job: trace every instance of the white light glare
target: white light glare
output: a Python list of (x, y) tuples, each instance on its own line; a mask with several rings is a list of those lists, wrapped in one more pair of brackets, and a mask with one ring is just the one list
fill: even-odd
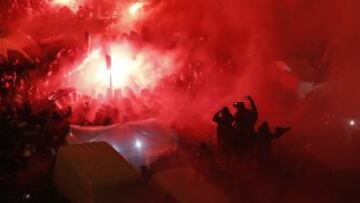
[(73, 12), (77, 12), (76, 11), (78, 7), (82, 2), (84, 0), (52, 0), (51, 3), (52, 5), (59, 6), (65, 6), (72, 10)]
[(349, 126), (353, 126), (352, 127), (356, 125), (356, 124), (355, 120), (349, 120)]
[(144, 4), (143, 2), (137, 2), (135, 3), (130, 6), (128, 12), (129, 10), (129, 12), (132, 16), (136, 16), (141, 9), (143, 8)]
[(141, 149), (142, 147), (142, 142), (138, 140), (135, 141), (135, 146), (137, 149)]
[(28, 193), (24, 195), (25, 200), (26, 199), (30, 199), (31, 195)]

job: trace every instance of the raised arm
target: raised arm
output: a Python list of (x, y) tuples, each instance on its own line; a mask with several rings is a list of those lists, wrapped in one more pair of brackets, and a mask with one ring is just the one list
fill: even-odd
[(276, 127), (275, 131), (276, 132), (272, 134), (272, 139), (275, 139), (280, 137), (284, 134), (290, 130), (292, 129), (289, 127), (284, 128), (282, 127)]
[(257, 120), (258, 118), (258, 113), (256, 105), (254, 101), (251, 96), (247, 96), (247, 98), (250, 102), (252, 113), (253, 111), (254, 119)]

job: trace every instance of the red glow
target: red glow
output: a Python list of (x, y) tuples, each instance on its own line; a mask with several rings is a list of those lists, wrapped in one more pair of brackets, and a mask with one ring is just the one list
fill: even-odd
[(82, 2), (83, 4), (83, 0), (53, 0), (51, 1), (52, 5), (57, 6), (65, 6), (69, 8), (73, 11), (76, 11), (78, 7)]
[[(108, 46), (108, 54), (110, 55), (112, 63), (111, 68), (114, 89), (119, 89), (130, 88), (136, 92), (137, 91), (146, 88), (152, 88), (157, 82), (160, 79), (171, 72), (173, 67), (173, 57), (168, 54), (160, 53), (155, 50), (149, 48), (136, 50), (130, 42), (110, 42)], [(106, 91), (109, 87), (109, 71), (106, 67), (105, 52), (100, 48), (94, 48), (88, 55), (73, 71), (69, 73), (69, 77), (70, 81), (74, 82), (76, 87), (81, 91), (88, 94), (97, 94), (95, 96), (99, 93), (106, 94)]]
[(116, 13), (117, 19), (117, 23), (113, 26), (117, 29), (122, 32), (126, 30), (129, 31), (137, 30), (136, 25), (142, 20), (146, 19), (148, 13), (145, 10), (145, 6), (147, 6), (149, 2), (141, 1), (140, 1), (128, 4), (122, 4), (124, 5), (118, 7), (114, 13)]
[(130, 15), (131, 14), (132, 16), (136, 16), (138, 15), (140, 10), (142, 9), (145, 4), (142, 2), (137, 2), (133, 4), (129, 7), (128, 11)]

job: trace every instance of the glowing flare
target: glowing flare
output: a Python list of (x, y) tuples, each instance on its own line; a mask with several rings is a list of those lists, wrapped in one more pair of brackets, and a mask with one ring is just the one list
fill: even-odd
[(142, 142), (140, 140), (136, 140), (135, 142), (135, 146), (137, 149), (141, 149), (142, 147)]
[(352, 127), (356, 125), (356, 124), (355, 120), (349, 120), (349, 126), (353, 126)]
[(115, 12), (119, 14), (118, 17), (118, 22), (113, 25), (114, 29), (118, 29), (122, 32), (137, 30), (137, 24), (147, 17), (149, 12), (145, 12), (145, 11), (144, 7), (150, 5), (146, 2), (148, 1), (143, 1), (134, 2), (136, 3), (127, 4), (124, 6), (118, 7), (118, 10)]
[[(106, 46), (107, 48), (106, 53), (100, 48), (92, 50), (87, 57), (74, 69), (67, 74), (68, 85), (74, 86), (80, 92), (94, 96), (97, 96), (99, 92), (104, 95), (109, 87), (109, 75), (111, 70), (112, 76), (112, 84), (114, 90), (128, 88), (132, 89), (135, 93), (144, 88), (149, 89), (155, 86), (160, 79), (170, 73), (174, 66), (173, 63), (173, 57), (167, 53), (160, 52), (150, 49), (136, 49), (127, 42), (113, 42)], [(111, 67), (110, 72), (106, 66), (105, 54), (108, 54), (111, 58)]]
[(53, 2), (52, 0), (53, 4), (54, 4), (66, 6), (69, 6), (75, 4), (76, 1), (74, 0), (54, 0)]
[(143, 8), (144, 4), (143, 2), (137, 2), (133, 4), (129, 7), (129, 8), (128, 10), (131, 15), (133, 16), (137, 16), (138, 12)]
[(69, 8), (73, 11), (76, 11), (77, 8), (81, 2), (81, 0), (53, 0), (51, 3), (56, 6), (65, 6)]

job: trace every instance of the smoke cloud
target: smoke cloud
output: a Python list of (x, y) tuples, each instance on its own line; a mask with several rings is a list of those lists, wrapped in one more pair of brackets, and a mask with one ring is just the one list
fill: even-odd
[[(122, 34), (137, 46), (160, 53), (170, 53), (173, 59), (170, 70), (156, 80), (158, 85), (152, 85), (153, 101), (158, 106), (159, 116), (174, 124), (191, 126), (194, 132), (200, 136), (214, 135), (215, 127), (211, 122), (212, 114), (223, 106), (231, 106), (234, 101), (244, 100), (244, 96), (251, 95), (259, 106), (261, 120), (268, 120), (273, 125), (288, 125), (294, 127), (292, 133), (284, 140), (305, 146), (316, 145), (313, 150), (332, 159), (341, 159), (346, 156), (351, 158), (358, 138), (353, 136), (357, 129), (349, 129), (348, 123), (349, 119), (360, 119), (360, 91), (355, 90), (359, 85), (359, 68), (360, 24), (360, 3), (355, 0), (338, 1), (334, 0), (276, 0), (272, 1), (260, 0), (211, 0), (203, 1), (181, 0), (154, 0), (144, 1), (142, 6), (138, 8), (139, 16), (129, 16), (127, 9), (133, 1), (121, 1), (116, 4), (112, 1), (80, 1), (99, 7), (93, 15), (101, 16), (101, 20), (83, 24), (71, 10), (59, 6), (55, 8), (32, 2), (35, 9), (33, 13), (43, 10), (47, 17), (35, 15), (31, 18), (25, 13), (14, 21), (1, 18), (2, 24), (28, 33), (37, 41), (55, 40), (59, 37), (61, 43), (66, 46), (83, 41), (84, 33), (89, 32), (96, 38), (109, 31)], [(103, 26), (107, 21), (111, 21), (114, 16), (121, 19), (109, 27)], [(332, 142), (324, 143), (321, 137), (327, 135)], [(79, 15), (81, 8), (70, 8)], [(0, 12), (4, 13), (8, 8), (4, 6)], [(56, 13), (49, 12), (52, 9), (57, 9)], [(111, 36), (105, 36), (106, 40), (111, 40)], [(335, 147), (340, 143), (343, 149)], [(357, 161), (352, 159), (348, 165)], [(47, 55), (56, 55), (47, 51)], [(69, 70), (65, 68), (61, 74)]]

